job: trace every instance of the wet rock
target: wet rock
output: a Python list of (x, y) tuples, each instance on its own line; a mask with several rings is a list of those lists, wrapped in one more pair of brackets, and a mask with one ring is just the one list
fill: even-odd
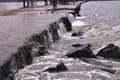
[(49, 68), (43, 71), (47, 71), (53, 73), (51, 72), (56, 72), (67, 71), (68, 70), (66, 66), (65, 66), (63, 62), (60, 62), (56, 67), (50, 68)]
[(77, 33), (72, 33), (71, 37), (72, 36), (81, 36), (85, 33), (81, 31)]
[(10, 61), (9, 61), (5, 63), (4, 64), (4, 65), (0, 67), (0, 80), (2, 80), (6, 79), (6, 76), (9, 80), (10, 79), (9, 74), (11, 73), (9, 69), (10, 65), (9, 67), (10, 64)]
[(97, 54), (97, 56), (101, 56), (107, 58), (111, 58), (120, 59), (120, 48), (119, 47), (114, 45), (115, 44), (108, 44), (107, 46), (100, 50)]
[[(21, 68), (25, 66), (26, 63), (28, 65), (32, 63), (32, 61), (33, 57), (31, 53), (32, 49), (32, 46), (34, 45), (30, 45), (26, 44), (18, 48), (18, 51), (13, 55), (15, 58), (17, 62), (18, 63), (20, 63), (16, 65), (19, 66)], [(21, 64), (21, 65), (20, 66), (20, 64)]]
[[(50, 38), (49, 31), (45, 29), (44, 28), (44, 32), (43, 30), (42, 32), (44, 36), (44, 46), (48, 48), (50, 48), (50, 47), (52, 43), (51, 36)], [(57, 26), (58, 26), (58, 25), (57, 24)]]
[(20, 67), (15, 64), (20, 64), (15, 62), (17, 62), (14, 57), (14, 60), (13, 57), (15, 56), (13, 56), (7, 60), (3, 65), (4, 66), (0, 66), (0, 80), (14, 80), (14, 74), (19, 71), (18, 70), (17, 68)]
[(73, 18), (77, 17), (75, 16), (75, 12), (70, 12), (67, 14), (71, 14), (75, 17)]
[[(45, 47), (49, 48), (51, 44), (50, 42), (51, 42), (49, 39), (50, 35), (49, 37), (49, 31), (45, 29), (40, 33), (38, 34), (33, 34), (31, 38), (30, 37), (29, 41), (39, 42), (40, 44), (45, 46)], [(53, 28), (51, 26), (50, 31), (51, 29), (51, 33), (52, 35)], [(54, 32), (55, 32), (55, 31), (54, 30)], [(57, 34), (57, 33), (56, 32), (56, 34)], [(55, 37), (56, 37), (56, 36), (55, 35)]]
[(81, 44), (72, 44), (73, 47), (81, 47), (83, 45)]
[(63, 17), (59, 20), (62, 21), (63, 25), (64, 24), (67, 31), (72, 31), (72, 25), (68, 18), (67, 17)]
[(39, 13), (42, 14), (44, 13)]
[(75, 7), (74, 12), (76, 16), (81, 16), (79, 12), (81, 9), (81, 5), (77, 5), (77, 7)]
[(79, 47), (84, 46), (88, 48), (89, 48), (93, 45), (90, 44), (88, 44), (82, 45), (84, 44), (72, 44), (73, 47)]
[(68, 57), (75, 58), (79, 58), (83, 57), (88, 58), (96, 58), (96, 57), (92, 51), (89, 46), (81, 45), (77, 45), (75, 46), (80, 46), (80, 47), (75, 49), (68, 52), (67, 52), (66, 56)]
[(33, 34), (30, 40), (28, 41), (35, 41), (41, 43), (43, 46), (44, 44), (44, 34), (42, 33), (38, 33), (40, 34)]
[(34, 53), (35, 57), (40, 56), (42, 56), (46, 54), (50, 54), (49, 53), (47, 50), (47, 48), (41, 45), (40, 47), (40, 45), (38, 46), (33, 50), (33, 55)]
[(60, 39), (58, 31), (59, 27), (60, 26), (56, 23), (58, 22), (53, 22), (55, 23), (51, 23), (49, 26), (51, 27), (49, 27), (49, 31), (52, 36), (53, 42), (55, 42), (55, 41)]

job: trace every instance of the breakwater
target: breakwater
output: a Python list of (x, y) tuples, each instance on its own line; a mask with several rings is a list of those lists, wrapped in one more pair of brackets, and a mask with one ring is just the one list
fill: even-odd
[(31, 64), (34, 57), (40, 56), (44, 55), (48, 53), (47, 50), (48, 49), (49, 49), (52, 44), (53, 43), (61, 38), (60, 37), (59, 35), (61, 34), (58, 33), (59, 29), (61, 29), (60, 23), (61, 25), (62, 23), (63, 28), (64, 26), (65, 31), (70, 31), (72, 30), (72, 26), (71, 23), (67, 17), (66, 16), (59, 19), (59, 20), (48, 25), (49, 26), (48, 29), (45, 29), (39, 33), (32, 35), (31, 38), (28, 39), (25, 43), (25, 44), (18, 48), (17, 52), (13, 53), (8, 60), (5, 61), (0, 67), (0, 80), (14, 80), (14, 74), (18, 72), (18, 70), (24, 68), (25, 65), (29, 65)]
[(67, 30), (65, 31), (70, 31), (72, 30), (72, 26), (70, 22), (67, 17), (63, 17), (57, 22), (51, 23), (49, 26), (49, 28), (44, 30), (38, 34), (34, 34), (28, 41), (29, 42), (24, 43), (26, 44), (24, 45), (17, 49), (19, 50), (10, 57), (12, 58), (9, 58), (9, 60), (1, 66), (0, 71), (1, 74), (0, 77), (1, 80), (12, 80), (12, 79), (14, 75), (14, 72), (15, 74), (18, 70), (19, 69), (25, 68), (23, 67), (26, 65), (27, 65), (31, 64), (34, 57), (41, 56), (47, 54), (46, 49), (50, 48), (51, 44), (57, 40), (59, 40), (60, 37), (59, 36), (58, 31), (60, 28), (59, 24), (63, 24), (65, 29)]

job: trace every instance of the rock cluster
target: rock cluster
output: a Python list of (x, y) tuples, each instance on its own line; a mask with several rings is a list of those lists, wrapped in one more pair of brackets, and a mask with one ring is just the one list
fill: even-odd
[(109, 44), (100, 50), (99, 51), (96, 55), (94, 54), (90, 48), (92, 46), (89, 44), (83, 44), (85, 45), (81, 44), (72, 44), (73, 47), (77, 47), (76, 48), (66, 53), (66, 56), (72, 58), (79, 58), (83, 57), (88, 58), (96, 58), (97, 56), (101, 56), (105, 58), (109, 58), (120, 59), (120, 47), (116, 46), (115, 45), (111, 43), (112, 44)]
[(76, 58), (86, 57), (87, 58), (96, 58), (94, 54), (90, 48), (90, 45), (86, 45), (78, 44), (74, 44), (72, 45), (77, 47), (79, 48), (75, 48), (75, 49), (68, 52), (66, 54), (67, 57)]

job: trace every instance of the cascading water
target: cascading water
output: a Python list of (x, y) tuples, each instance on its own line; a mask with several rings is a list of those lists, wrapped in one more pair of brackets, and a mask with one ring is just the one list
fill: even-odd
[[(14, 75), (18, 70), (19, 69), (24, 68), (25, 65), (27, 65), (31, 64), (34, 57), (41, 56), (47, 54), (48, 54), (50, 53), (46, 50), (50, 48), (53, 43), (60, 39), (60, 36), (58, 36), (64, 33), (62, 32), (64, 32), (69, 28), (65, 26), (70, 25), (71, 25), (71, 24), (67, 18), (68, 17), (64, 17), (60, 19), (62, 19), (62, 21), (60, 20), (57, 22), (51, 23), (49, 26), (49, 28), (44, 30), (38, 34), (34, 34), (30, 39), (27, 39), (29, 40), (25, 42), (25, 45), (21, 46), (16, 53), (12, 55), (12, 57), (6, 62), (8, 63), (3, 64), (5, 65), (1, 67), (0, 70), (2, 74), (0, 75), (0, 79), (3, 80), (14, 80)], [(63, 23), (68, 23), (66, 24)], [(60, 28), (61, 27), (63, 28)]]
[[(65, 31), (67, 30), (64, 24), (64, 23), (59, 22), (57, 23), (59, 26), (57, 30), (60, 40), (55, 41), (52, 45), (48, 50), (49, 54), (47, 54), (44, 56), (34, 58), (32, 64), (29, 66), (27, 66), (23, 69), (18, 72), (15, 76), (15, 80), (53, 80), (99, 80), (120, 80), (119, 75), (119, 68), (120, 64), (119, 62), (115, 60), (105, 59), (103, 57), (93, 58), (87, 58), (83, 57), (76, 59), (78, 58), (69, 58), (65, 56), (67, 52), (78, 48), (82, 45), (87, 45), (91, 44), (91, 50), (93, 50), (93, 51), (99, 48), (101, 48), (101, 44), (95, 42), (98, 40), (97, 35), (103, 35), (104, 37), (104, 34), (96, 34), (94, 33), (90, 34), (88, 30), (90, 30), (91, 26), (88, 25), (88, 26), (84, 23), (77, 19), (77, 21), (72, 23), (74, 26), (73, 31), (67, 32)], [(80, 36), (74, 37), (71, 36), (72, 32), (77, 32), (80, 30), (81, 32), (81, 30), (85, 32), (84, 34)], [(64, 71), (64, 68), (57, 68), (62, 70), (61, 71), (61, 72), (56, 70), (58, 65), (61, 61), (66, 67), (68, 69)], [(102, 33), (93, 28), (95, 30), (92, 32), (97, 32), (95, 31)], [(77, 47), (73, 47), (72, 45), (78, 45)], [(99, 28), (102, 29), (106, 26), (105, 25), (102, 27)], [(55, 40), (57, 39), (52, 37), (52, 41), (54, 38)], [(77, 23), (77, 25), (74, 25), (74, 23)], [(89, 35), (93, 35), (94, 36), (89, 36)], [(92, 37), (95, 36), (97, 37)], [(57, 71), (54, 71), (55, 70)]]
[[(76, 19), (78, 20), (72, 23), (72, 28), (70, 22), (65, 22), (70, 20), (69, 19), (65, 17), (59, 20), (61, 21), (55, 22), (49, 25), (49, 29), (47, 29), (38, 34), (33, 35), (28, 41), (25, 45), (20, 48), (19, 49), (18, 54), (14, 55), (14, 58), (12, 58), (12, 61), (8, 61), (8, 63), (6, 63), (4, 67), (0, 68), (1, 69), (5, 69), (1, 70), (5, 73), (3, 74), (4, 77), (9, 76), (9, 80), (12, 80), (13, 75), (8, 73), (16, 73), (14, 79), (17, 80), (120, 80), (120, 67), (119, 69), (120, 64), (119, 60), (111, 58), (105, 58), (101, 57), (89, 58), (88, 59), (86, 55), (83, 55), (83, 57), (76, 58), (72, 58), (74, 57), (68, 58), (65, 53), (69, 53), (77, 49), (80, 51), (91, 53), (94, 56), (91, 51), (92, 51), (97, 54), (98, 53), (103, 52), (106, 54), (110, 53), (111, 56), (114, 53), (120, 54), (119, 41), (119, 25), (117, 26), (109, 27), (109, 25), (92, 25), (88, 25), (82, 22), (81, 21), (82, 17), (81, 17)], [(77, 33), (77, 36), (71, 36), (73, 32)], [(80, 32), (78, 31), (80, 31), (84, 32), (82, 34), (78, 34)], [(17, 74), (16, 72), (18, 71), (16, 70), (21, 69)], [(77, 52), (77, 50), (75, 54), (79, 54)], [(26, 64), (31, 64), (26, 66), (25, 67)], [(6, 69), (7, 71), (5, 72), (3, 71)], [(117, 44), (119, 46), (114, 46)], [(110, 43), (114, 43), (115, 44), (110, 44)], [(101, 49), (99, 48), (104, 47)], [(83, 18), (87, 18), (85, 17), (83, 17)], [(76, 57), (76, 55), (73, 56)], [(66, 32), (69, 31), (71, 32)], [(104, 46), (107, 45), (109, 46)]]

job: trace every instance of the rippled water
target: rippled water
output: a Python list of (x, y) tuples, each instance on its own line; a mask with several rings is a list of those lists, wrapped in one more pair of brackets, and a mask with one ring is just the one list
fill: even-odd
[[(23, 3), (21, 2), (1, 2), (0, 5), (0, 11), (2, 11), (14, 9), (22, 8), (23, 7)], [(44, 2), (42, 1), (38, 1), (34, 2), (34, 4), (35, 8), (37, 6), (43, 6), (44, 4)]]
[(23, 2), (1, 2), (0, 5), (0, 11), (3, 11), (13, 9), (21, 8), (23, 6), (22, 3)]

